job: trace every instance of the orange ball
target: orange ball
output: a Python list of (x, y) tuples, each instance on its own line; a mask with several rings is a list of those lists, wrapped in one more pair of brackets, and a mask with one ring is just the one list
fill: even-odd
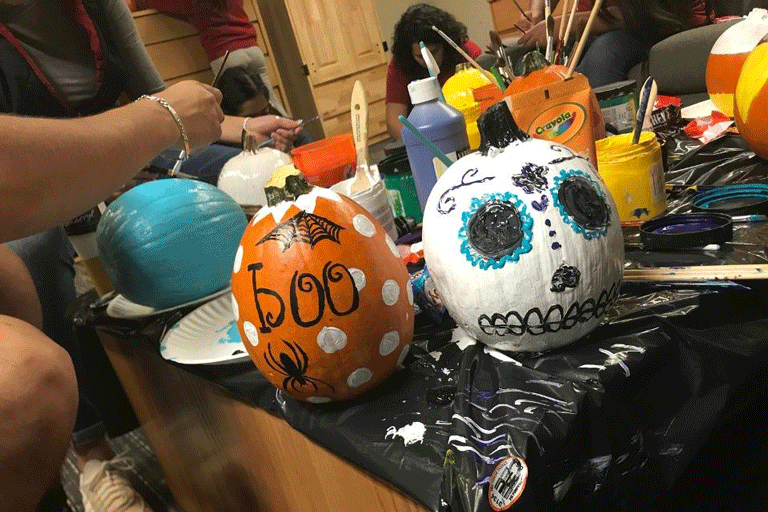
[(768, 43), (761, 43), (749, 55), (744, 64), (735, 91), (735, 119), (739, 132), (753, 151), (761, 157), (768, 160)]
[(414, 329), (413, 297), (408, 272), (393, 242), (375, 218), (351, 199), (326, 189), (315, 187), (291, 201), (283, 201), (259, 211), (244, 233), (236, 258), (232, 279), (233, 307), (238, 326), (248, 352), (261, 373), (278, 388), (298, 399), (316, 403), (350, 399), (376, 386), (392, 374), (408, 352)]

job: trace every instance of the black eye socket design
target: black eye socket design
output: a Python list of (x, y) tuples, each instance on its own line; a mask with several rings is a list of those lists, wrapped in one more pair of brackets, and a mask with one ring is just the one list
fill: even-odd
[(508, 254), (512, 254), (519, 245), (523, 237), (520, 214), (511, 202), (491, 201), (480, 207), (469, 220), (468, 229), (468, 240), (472, 247), (479, 253), (487, 258), (498, 259)]
[(504, 194), (490, 194), (483, 197), (473, 199), (470, 209), (462, 214), (462, 226), (459, 232), (459, 239), (462, 240), (461, 251), (473, 265), (485, 270), (501, 268), (510, 261), (517, 262), (522, 254), (530, 252), (532, 248), (531, 244), (533, 221), (524, 203), (509, 193)]
[(566, 223), (570, 224), (573, 229), (588, 239), (605, 235), (610, 224), (610, 209), (605, 196), (596, 182), (585, 174), (578, 171), (563, 172), (554, 179), (553, 199)]

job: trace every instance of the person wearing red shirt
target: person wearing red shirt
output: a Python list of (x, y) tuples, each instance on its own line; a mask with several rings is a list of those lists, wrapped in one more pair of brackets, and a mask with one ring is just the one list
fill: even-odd
[(393, 56), (388, 66), (386, 88), (386, 122), (389, 135), (397, 140), (401, 138), (402, 125), (398, 119), (399, 115), (408, 116), (412, 107), (407, 87), (411, 81), (429, 77), (429, 72), (421, 53), (419, 43), (423, 41), (432, 54), (440, 70), (438, 78), (441, 85), (454, 75), (456, 65), (466, 60), (455, 49), (444, 41), (440, 35), (430, 28), (434, 25), (445, 33), (475, 60), (482, 52), (481, 48), (468, 38), (466, 26), (459, 22), (450, 14), (442, 10), (426, 4), (415, 4), (407, 9), (395, 26), (392, 49)]
[[(661, 40), (682, 31), (710, 23), (714, 20), (714, 14), (708, 0), (646, 0), (639, 9), (632, 0), (606, 0), (592, 28), (589, 45), (586, 49), (576, 69), (587, 77), (592, 87), (597, 87), (611, 83), (626, 80), (628, 71), (647, 57), (651, 46)], [(527, 14), (532, 20), (520, 19), (519, 26), (527, 32), (520, 37), (518, 44), (526, 46), (546, 46), (544, 12), (544, 0), (531, 0), (530, 9)], [(579, 0), (572, 33), (579, 35), (585, 25), (594, 2), (590, 0)], [(555, 35), (559, 30), (561, 16), (555, 16)], [(556, 7), (560, 0), (552, 0), (552, 10)]]
[[(145, 0), (146, 7), (155, 9), (161, 12), (188, 22), (197, 30), (202, 45), (215, 75), (223, 63), (225, 69), (237, 66), (246, 67), (250, 72), (258, 74), (271, 92), (273, 88), (267, 71), (264, 55), (258, 44), (257, 32), (244, 9), (242, 0)], [(287, 113), (278, 98), (273, 97), (272, 103), (284, 117)], [(228, 50), (230, 55), (223, 61)]]

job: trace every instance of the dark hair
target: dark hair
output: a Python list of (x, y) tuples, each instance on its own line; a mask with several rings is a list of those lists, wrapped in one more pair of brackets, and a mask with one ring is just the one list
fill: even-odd
[(468, 39), (467, 29), (465, 25), (459, 22), (450, 14), (442, 10), (427, 4), (421, 3), (410, 6), (401, 17), (395, 26), (393, 39), (392, 52), (395, 64), (407, 77), (414, 79), (428, 76), (428, 71), (417, 63), (412, 54), (412, 44), (422, 41), (426, 44), (442, 44), (444, 48), (444, 57), (443, 66), (451, 66), (463, 61), (462, 57), (455, 49), (445, 42), (441, 36), (430, 27), (434, 25), (451, 38), (457, 45), (462, 46)]
[[(616, 0), (616, 4), (621, 12), (628, 30), (641, 40), (652, 44), (686, 29), (692, 12), (692, 0)], [(705, 0), (705, 9), (708, 16), (712, 11), (712, 5), (710, 0)], [(604, 8), (601, 14), (606, 18), (612, 18)]]
[(249, 71), (245, 66), (234, 66), (223, 71), (217, 83), (217, 87), (222, 93), (222, 99), (221, 106), (222, 110), (225, 115), (239, 115), (239, 110), (243, 103), (257, 96), (262, 95), (269, 101), (270, 96), (270, 92), (259, 75)]

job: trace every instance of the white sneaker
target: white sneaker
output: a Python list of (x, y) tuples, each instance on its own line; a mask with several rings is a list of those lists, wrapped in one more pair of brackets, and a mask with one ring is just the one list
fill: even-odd
[(132, 488), (129, 482), (118, 470), (127, 468), (128, 461), (122, 458), (116, 458), (109, 461), (87, 461), (80, 475), (80, 491), (85, 512), (152, 512), (151, 508), (147, 505), (141, 495)]

